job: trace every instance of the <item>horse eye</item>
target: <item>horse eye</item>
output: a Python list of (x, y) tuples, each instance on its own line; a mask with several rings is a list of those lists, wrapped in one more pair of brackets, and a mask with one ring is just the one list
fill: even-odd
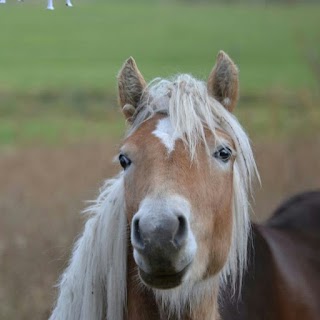
[(129, 165), (130, 167), (131, 161), (127, 156), (126, 156), (122, 154), (119, 155), (119, 159), (120, 165), (121, 165), (123, 169), (126, 169)]
[(214, 153), (214, 157), (224, 162), (226, 162), (231, 158), (232, 152), (230, 148), (226, 147), (221, 147)]

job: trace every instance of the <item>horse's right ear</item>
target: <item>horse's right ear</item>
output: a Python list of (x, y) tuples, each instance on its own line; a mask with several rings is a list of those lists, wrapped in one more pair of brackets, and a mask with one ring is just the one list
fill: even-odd
[(134, 60), (131, 56), (128, 60), (126, 60), (120, 71), (118, 75), (118, 97), (120, 106), (125, 117), (130, 123), (144, 91), (147, 85)]

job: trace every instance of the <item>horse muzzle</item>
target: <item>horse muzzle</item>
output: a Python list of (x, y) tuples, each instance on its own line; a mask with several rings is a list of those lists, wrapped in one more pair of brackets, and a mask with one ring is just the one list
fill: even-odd
[(196, 243), (190, 228), (188, 220), (189, 212), (185, 213), (180, 210), (189, 206), (179, 206), (179, 202), (164, 200), (148, 200), (142, 204), (132, 221), (131, 232), (131, 240), (134, 251), (133, 253), (135, 261), (139, 268), (139, 273), (140, 277), (145, 284), (154, 288), (164, 289), (173, 288), (181, 284), (193, 260), (196, 250)]

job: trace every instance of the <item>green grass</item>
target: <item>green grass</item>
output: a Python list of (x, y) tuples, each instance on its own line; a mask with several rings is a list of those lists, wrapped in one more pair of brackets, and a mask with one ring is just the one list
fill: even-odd
[(125, 58), (131, 55), (135, 57), (148, 81), (157, 76), (166, 76), (179, 72), (189, 72), (205, 78), (212, 67), (217, 53), (221, 49), (227, 51), (241, 67), (241, 84), (244, 91), (263, 91), (276, 86), (292, 89), (315, 86), (315, 79), (306, 60), (308, 52), (320, 53), (320, 6), (265, 7), (261, 6), (215, 6), (211, 5), (185, 6), (174, 4), (120, 2), (120, 4), (104, 1), (79, 1), (72, 10), (65, 8), (62, 0), (56, 0), (56, 10), (52, 12), (44, 10), (45, 2), (29, 0), (22, 4), (14, 2), (0, 9), (0, 32), (1, 38), (0, 61), (0, 88), (10, 90), (40, 90), (54, 87), (66, 90), (73, 88), (106, 88), (114, 92), (116, 74)]
[(175, 1), (172, 5), (167, 1), (126, 1), (78, 0), (72, 9), (65, 8), (63, 0), (55, 0), (56, 11), (45, 11), (45, 0), (27, 0), (23, 3), (18, 3), (14, 0), (8, 0), (8, 5), (0, 5), (0, 145), (14, 145), (34, 143), (45, 143), (49, 144), (119, 135), (123, 130), (123, 122), (116, 116), (112, 116), (116, 103), (116, 75), (124, 60), (133, 55), (146, 79), (150, 80), (157, 76), (166, 77), (175, 73), (186, 72), (205, 79), (213, 66), (217, 52), (222, 49), (229, 53), (240, 67), (241, 94), (248, 97), (264, 97), (258, 101), (250, 101), (245, 108), (239, 110), (239, 116), (252, 131), (261, 134), (274, 129), (274, 114), (278, 115), (279, 128), (297, 128), (297, 123), (306, 118), (303, 107), (293, 113), (288, 101), (284, 112), (275, 111), (270, 114), (270, 107), (281, 107), (281, 99), (275, 102), (270, 92), (284, 91), (299, 98), (300, 92), (317, 92), (319, 84), (316, 79), (318, 75), (311, 66), (311, 59), (319, 61), (320, 51), (320, 5), (298, 6), (262, 6), (182, 5)]
[(65, 144), (92, 141), (102, 141), (118, 140), (125, 127), (124, 122), (114, 118), (104, 121), (89, 121), (78, 117), (68, 118), (49, 116), (51, 117), (39, 117), (34, 119), (28, 118), (13, 119), (11, 118), (4, 118), (0, 119), (0, 146), (4, 147), (9, 146), (25, 146), (37, 144), (38, 145), (50, 145)]

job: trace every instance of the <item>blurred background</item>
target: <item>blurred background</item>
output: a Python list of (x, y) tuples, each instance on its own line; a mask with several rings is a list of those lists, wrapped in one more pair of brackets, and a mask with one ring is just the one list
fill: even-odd
[(110, 177), (120, 169), (112, 161), (126, 126), (116, 104), (116, 75), (124, 60), (130, 56), (134, 57), (147, 80), (183, 72), (205, 79), (213, 66), (217, 52), (223, 48), (240, 67), (241, 97), (236, 113), (251, 138), (262, 180), (262, 186), (256, 185), (253, 217), (254, 221), (264, 221), (285, 198), (295, 193), (320, 187), (320, 1), (273, 0), (180, 1), (150, 0), (140, 1), (74, 0), (74, 8), (67, 8), (62, 0), (55, 0), (55, 11), (46, 11), (46, 0), (26, 0), (22, 3), (8, 0), (6, 5), (0, 5), (0, 319), (46, 319), (56, 296), (54, 285), (65, 266), (75, 239), (85, 220), (79, 213), (87, 206), (84, 200), (94, 199), (104, 179)]

